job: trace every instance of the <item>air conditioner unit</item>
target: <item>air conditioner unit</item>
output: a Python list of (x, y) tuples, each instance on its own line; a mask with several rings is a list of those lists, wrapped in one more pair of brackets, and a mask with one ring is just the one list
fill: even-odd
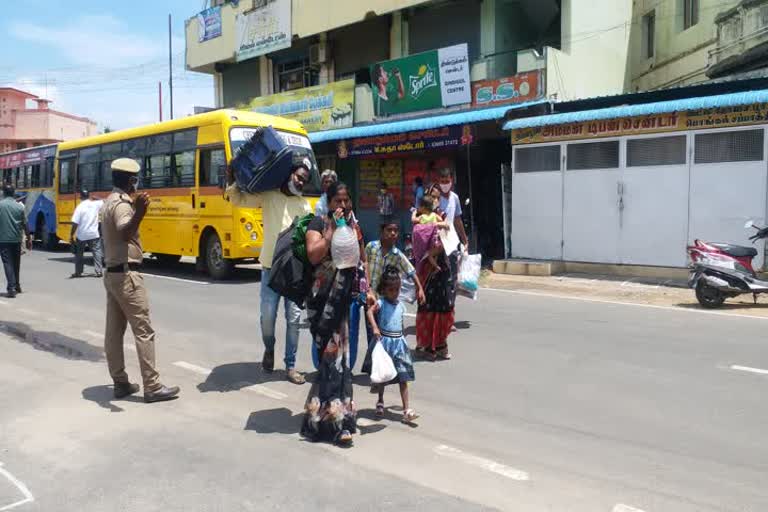
[(328, 42), (320, 42), (309, 47), (309, 64), (312, 66), (317, 66), (323, 64), (327, 61), (328, 47)]

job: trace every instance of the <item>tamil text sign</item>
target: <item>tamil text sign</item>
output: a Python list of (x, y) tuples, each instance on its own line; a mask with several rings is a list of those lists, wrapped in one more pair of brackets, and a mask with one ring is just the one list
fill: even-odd
[(470, 102), (471, 98), (467, 44), (462, 44), (451, 47), (416, 54), (398, 59), (376, 63), (370, 68), (373, 93), (375, 115), (379, 117), (389, 115), (430, 109)]
[(198, 29), (198, 41), (201, 43), (208, 40), (221, 36), (222, 32), (221, 6), (217, 6), (204, 10), (197, 15)]
[(446, 148), (460, 146), (462, 142), (463, 127), (459, 126), (452, 126), (436, 129), (418, 131), (387, 135), (359, 138), (338, 142), (338, 154), (339, 158), (373, 156), (383, 156), (393, 154)]
[(352, 127), (353, 122), (354, 98), (355, 79), (350, 79), (329, 84), (305, 88), (264, 97), (256, 97), (248, 103), (239, 107), (257, 112), (294, 119), (302, 123), (309, 132), (340, 128)]
[(277, 50), (290, 47), (292, 35), (291, 26), (291, 0), (273, 0), (266, 2), (263, 6), (246, 13), (236, 15), (236, 46), (235, 53), (237, 62), (263, 55)]
[(482, 107), (531, 101), (543, 96), (543, 82), (540, 71), (533, 71), (504, 78), (472, 82), (472, 100), (473, 106)]
[(755, 124), (768, 123), (768, 103), (761, 103), (741, 106), (694, 110), (653, 115), (589, 121), (512, 130), (512, 144), (538, 143), (553, 141), (561, 141), (653, 133), (727, 127)]

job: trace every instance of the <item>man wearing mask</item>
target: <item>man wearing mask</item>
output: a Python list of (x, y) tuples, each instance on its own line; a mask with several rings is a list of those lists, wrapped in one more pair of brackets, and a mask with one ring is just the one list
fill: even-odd
[(315, 207), (315, 215), (322, 217), (328, 213), (328, 201), (326, 193), (330, 185), (339, 180), (336, 172), (330, 169), (325, 169), (320, 176), (322, 194)]
[[(454, 226), (462, 246), (462, 250), (465, 254), (468, 250), (468, 238), (464, 226), (462, 215), (461, 202), (457, 194), (452, 191), (453, 187), (453, 175), (451, 169), (447, 168), (442, 168), (439, 173), (438, 183), (441, 193), (439, 203), (439, 208), (445, 215), (445, 221)], [(458, 277), (459, 257), (459, 253), (454, 253), (448, 258), (451, 269), (451, 275), (454, 283), (453, 294), (455, 299), (457, 287), (455, 285)], [(455, 331), (455, 327), (451, 330)]]
[[(263, 226), (262, 250), (259, 258), (262, 266), (260, 297), (260, 320), (264, 350), (262, 361), (262, 369), (270, 374), (274, 369), (275, 327), (279, 303), (281, 297), (268, 286), (273, 255), (279, 233), (290, 227), (295, 218), (312, 212), (306, 199), (302, 197), (304, 185), (310, 181), (310, 172), (311, 164), (307, 159), (294, 162), (292, 173), (280, 189), (251, 194), (240, 191), (235, 181), (231, 169), (227, 170), (228, 185), (226, 195), (232, 203), (241, 207), (254, 208), (262, 208)], [(286, 342), (284, 360), (288, 380), (295, 384), (305, 384), (305, 377), (295, 369), (296, 355), (299, 340), (300, 308), (285, 297), (284, 304), (286, 323)]]

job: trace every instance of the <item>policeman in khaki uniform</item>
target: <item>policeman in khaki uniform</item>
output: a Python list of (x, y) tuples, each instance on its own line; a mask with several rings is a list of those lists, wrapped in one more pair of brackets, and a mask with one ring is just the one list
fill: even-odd
[(127, 324), (130, 324), (135, 340), (143, 382), (145, 402), (149, 403), (173, 399), (179, 392), (179, 387), (166, 387), (159, 380), (155, 357), (155, 332), (150, 323), (148, 298), (142, 275), (138, 272), (144, 256), (139, 238), (139, 226), (147, 211), (150, 197), (145, 193), (137, 194), (133, 200), (130, 195), (136, 192), (140, 165), (135, 160), (128, 158), (118, 158), (111, 165), (114, 188), (101, 209), (103, 239), (106, 271), (104, 275), (104, 282), (107, 294), (107, 310), (105, 342), (105, 351), (110, 374), (114, 382), (114, 396), (119, 399), (138, 392), (139, 386), (130, 382), (125, 369), (123, 339)]

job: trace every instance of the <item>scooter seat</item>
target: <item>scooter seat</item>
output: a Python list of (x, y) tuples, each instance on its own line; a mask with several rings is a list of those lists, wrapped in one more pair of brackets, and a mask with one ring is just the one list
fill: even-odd
[(712, 243), (710, 244), (716, 247), (725, 253), (731, 256), (736, 257), (755, 257), (759, 252), (753, 247), (747, 247), (724, 243)]

